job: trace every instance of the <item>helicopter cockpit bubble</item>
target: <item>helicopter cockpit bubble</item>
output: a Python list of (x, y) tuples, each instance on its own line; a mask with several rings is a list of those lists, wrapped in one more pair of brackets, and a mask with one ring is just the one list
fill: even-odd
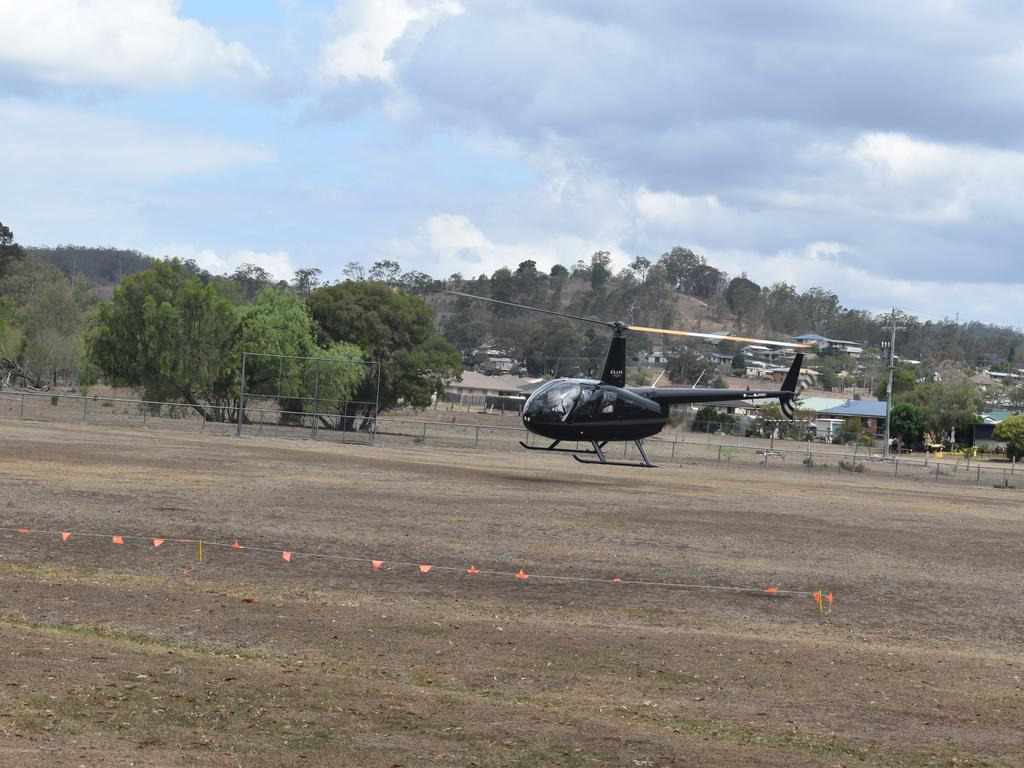
[(528, 400), (524, 408), (524, 418), (530, 421), (542, 423), (546, 422), (553, 423), (564, 422), (568, 420), (584, 392), (579, 382), (573, 381), (556, 380), (546, 384), (534, 392)]

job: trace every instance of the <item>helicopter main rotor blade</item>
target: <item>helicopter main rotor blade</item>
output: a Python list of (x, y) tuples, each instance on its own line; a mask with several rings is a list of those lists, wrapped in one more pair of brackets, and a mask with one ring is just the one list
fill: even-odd
[(627, 325), (626, 330), (632, 331), (693, 337), (723, 341), (734, 341), (797, 348), (806, 348), (810, 345), (793, 342), (788, 342), (742, 337), (724, 334), (716, 334), (664, 329)]
[(538, 308), (497, 299), (489, 298), (456, 291), (445, 290), (444, 293), (473, 299), (486, 301), (497, 304), (572, 319), (608, 327), (615, 327), (616, 323), (599, 320), (592, 318), (587, 318), (550, 310)]

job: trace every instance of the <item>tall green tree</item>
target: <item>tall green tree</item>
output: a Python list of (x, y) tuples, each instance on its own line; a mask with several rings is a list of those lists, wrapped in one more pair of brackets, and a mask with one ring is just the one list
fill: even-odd
[(13, 233), (11, 229), (0, 222), (0, 278), (3, 278), (9, 271), (14, 264), (24, 258), (24, 253), (21, 247), (15, 242)]
[(931, 435), (934, 441), (943, 443), (948, 442), (954, 427), (958, 436), (965, 437), (981, 408), (981, 397), (976, 387), (967, 381), (922, 383), (903, 396), (903, 401), (918, 405), (924, 413), (924, 430)]
[[(339, 341), (332, 344), (316, 353), (318, 359), (307, 363), (305, 372), (306, 382), (306, 391), (315, 393), (316, 400), (315, 405), (318, 412), (342, 415), (353, 413), (356, 409), (351, 404), (373, 372), (372, 368), (360, 362), (365, 356), (364, 352), (354, 344)], [(352, 425), (348, 423), (341, 423), (342, 428), (349, 429)]]
[[(895, 397), (910, 391), (916, 386), (917, 382), (916, 376), (912, 371), (905, 369), (898, 369), (893, 371), (893, 395)], [(884, 375), (878, 385), (876, 389), (875, 395), (878, 400), (887, 400), (888, 380), (886, 375)]]
[(611, 265), (611, 254), (606, 251), (597, 251), (591, 256), (590, 271), (591, 286), (595, 291), (605, 286), (612, 274)]
[(3, 347), (4, 367), (8, 373), (16, 372), (18, 378), (32, 386), (56, 386), (59, 382), (75, 383), (83, 350), (88, 310), (96, 302), (92, 286), (81, 274), (71, 281), (59, 268), (27, 255), (10, 264), (6, 275), (0, 281), (0, 291), (9, 307), (12, 330)]
[(708, 360), (688, 346), (681, 345), (669, 356), (665, 372), (672, 383), (681, 386), (693, 384), (709, 366)]
[(1007, 458), (1021, 458), (1024, 454), (1024, 415), (1014, 415), (1005, 419), (994, 428), (994, 436), (996, 440), (1005, 441), (1007, 445)]
[(900, 403), (893, 406), (890, 413), (890, 435), (897, 438), (902, 446), (912, 446), (921, 442), (925, 426), (925, 412), (921, 407), (912, 403)]
[[(318, 339), (322, 345), (346, 340), (364, 351), (368, 359), (381, 363), (380, 388), (380, 407), (389, 408), (401, 402), (420, 407), (428, 405), (433, 394), (442, 392), (444, 383), (459, 376), (462, 371), (460, 356), (450, 343), (436, 334), (434, 313), (421, 298), (393, 290), (381, 283), (348, 282), (318, 289), (306, 301), (318, 329)], [(371, 400), (375, 382), (367, 381), (362, 390), (361, 399)]]
[(181, 401), (191, 404), (206, 416), (223, 419), (227, 412), (219, 410), (210, 414), (204, 405), (233, 406), (237, 396), (238, 382), (230, 356), (237, 349), (239, 333), (239, 310), (212, 285), (204, 285), (179, 260), (157, 261), (147, 270), (128, 276), (116, 290), (113, 299), (99, 306), (97, 328), (90, 344), (90, 357), (110, 384), (141, 387), (146, 400)]

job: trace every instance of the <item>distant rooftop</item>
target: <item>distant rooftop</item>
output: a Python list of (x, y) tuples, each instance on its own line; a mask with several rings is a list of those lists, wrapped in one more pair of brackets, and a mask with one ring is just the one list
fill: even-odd
[(886, 414), (886, 401), (862, 400), (846, 400), (840, 405), (818, 412), (831, 416), (836, 416), (843, 417), (850, 416), (872, 418), (885, 418)]
[(807, 333), (792, 337), (797, 341), (805, 343), (812, 342), (825, 342), (832, 344), (859, 347), (861, 343), (847, 340), (831, 339), (815, 333)]

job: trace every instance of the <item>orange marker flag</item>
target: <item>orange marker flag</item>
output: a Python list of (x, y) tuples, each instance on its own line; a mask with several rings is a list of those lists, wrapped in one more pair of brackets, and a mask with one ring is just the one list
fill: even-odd
[(770, 588), (765, 588), (763, 591), (764, 593), (775, 594), (779, 593), (780, 589), (777, 587), (768, 587)]
[(120, 545), (124, 544), (124, 541), (122, 536), (118, 535), (114, 535), (113, 537), (112, 535), (112, 543)]
[(419, 571), (424, 574), (428, 573), (431, 570), (432, 566), (430, 565), (425, 564), (421, 564), (420, 566), (419, 564)]
[(288, 562), (291, 562), (292, 556), (292, 552), (288, 551), (284, 551), (281, 553), (283, 559)]
[(516, 578), (522, 580), (528, 579), (529, 577), (522, 568), (521, 568), (517, 574), (516, 572)]
[(471, 565), (467, 570), (467, 573), (473, 575), (477, 574), (479, 572), (475, 565)]
[(70, 532), (63, 532), (61, 533), (62, 541), (66, 541), (70, 538), (71, 534)]
[(380, 560), (371, 560), (371, 566), (373, 570), (380, 570), (382, 566), (384, 561)]
[(622, 582), (621, 578), (617, 577), (616, 577), (612, 579), (612, 583), (620, 583)]
[(28, 529), (20, 529), (17, 531), (21, 534), (26, 534), (30, 533), (30, 530)]
[(158, 548), (159, 547), (165, 542), (165, 540), (161, 538), (153, 538), (153, 544), (154, 548)]
[(232, 548), (239, 549), (243, 548), (242, 547), (242, 546), (237, 539), (236, 539), (232, 545)]
[(831, 592), (830, 592), (825, 596), (831, 606), (833, 600), (833, 596)]

